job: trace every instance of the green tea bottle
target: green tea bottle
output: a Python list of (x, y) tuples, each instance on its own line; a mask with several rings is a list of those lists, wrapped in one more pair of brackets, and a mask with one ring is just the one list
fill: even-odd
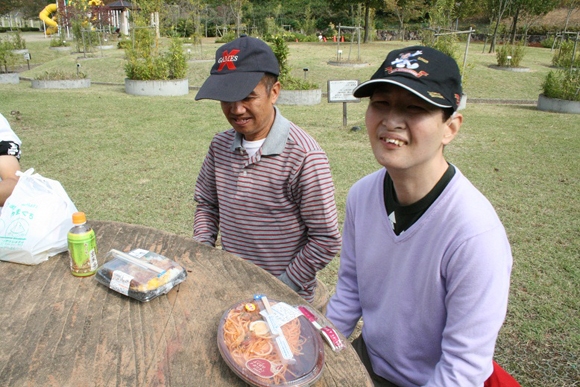
[(98, 266), (96, 257), (97, 251), (95, 234), (92, 228), (86, 222), (86, 217), (84, 212), (75, 212), (72, 217), (74, 226), (70, 230), (68, 234), (68, 245), (70, 256), (70, 261), (71, 271), (74, 276), (84, 277), (94, 275)]

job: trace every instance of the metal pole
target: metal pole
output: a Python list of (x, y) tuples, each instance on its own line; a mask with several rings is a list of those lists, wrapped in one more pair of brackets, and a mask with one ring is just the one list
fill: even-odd
[(462, 80), (465, 73), (466, 64), (468, 52), (470, 41), (471, 34), (472, 28), (470, 27), (465, 51), (464, 56), (463, 64), (463, 68), (461, 76)]
[(340, 42), (341, 26), (339, 22), (338, 32), (337, 43), (337, 62), (338, 60), (339, 62), (338, 53), (340, 49)]
[(360, 54), (360, 31), (361, 27), (359, 26), (357, 29), (357, 44), (358, 48), (357, 55), (357, 61), (361, 61)]
[(347, 126), (347, 103), (345, 102), (343, 102), (343, 126)]
[(575, 43), (574, 41), (574, 46), (572, 56), (570, 68), (570, 72), (572, 71), (574, 64), (576, 51), (579, 37), (580, 37), (580, 32), (578, 32), (576, 36)]
[(86, 58), (86, 47), (84, 33), (85, 31), (82, 29), (81, 28), (81, 33), (83, 45), (83, 57)]

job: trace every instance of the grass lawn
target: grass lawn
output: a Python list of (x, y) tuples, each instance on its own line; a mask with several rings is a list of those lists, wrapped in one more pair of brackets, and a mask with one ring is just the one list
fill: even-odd
[[(469, 104), (464, 112), (465, 120), (458, 137), (446, 150), (446, 155), (492, 202), (504, 224), (512, 246), (514, 264), (508, 315), (498, 341), (495, 359), (519, 380), (522, 386), (575, 386), (580, 378), (579, 362), (580, 344), (580, 200), (578, 194), (580, 190), (580, 121), (578, 116), (541, 112), (530, 106)], [(89, 219), (112, 220), (145, 225), (187, 236), (191, 236), (194, 210), (193, 193), (196, 177), (213, 135), (227, 126), (218, 103), (211, 101), (194, 102), (195, 92), (183, 97), (136, 97), (125, 94), (122, 86), (93, 85), (90, 89), (70, 90), (32, 90), (28, 81), (16, 85), (0, 85), (0, 113), (6, 116), (23, 142), (22, 169), (34, 167), (41, 175), (61, 181), (79, 210), (86, 212)], [(363, 120), (366, 102), (348, 105), (349, 127), (342, 128), (342, 104), (322, 104), (306, 107), (280, 106), (284, 115), (304, 128), (319, 141), (329, 156), (336, 187), (336, 199), (342, 225), (347, 192), (354, 182), (379, 168), (369, 147)], [(470, 98), (537, 99), (541, 82), (549, 69), (551, 54), (549, 49), (531, 49), (523, 64), (533, 70), (528, 73), (509, 73), (488, 68), (496, 62), (493, 55), (482, 53), (482, 45), (470, 45), (470, 60), (474, 63), (466, 89)], [(383, 60), (388, 50), (407, 44), (378, 42), (362, 46), (361, 57), (371, 65), (360, 69), (332, 68), (325, 63), (336, 54), (336, 46), (328, 44), (290, 44), (290, 62), (300, 77), (304, 66), (311, 68), (308, 75), (325, 89), (327, 79), (367, 79)], [(93, 81), (123, 83), (123, 51), (108, 50), (100, 57), (79, 61)], [(26, 41), (37, 67), (20, 75), (31, 77), (48, 69), (69, 66), (74, 71), (78, 54), (56, 54), (48, 50), (48, 41)], [(211, 62), (192, 62), (189, 69), (190, 86), (200, 86), (208, 74)], [(333, 289), (340, 259), (335, 259), (322, 273), (323, 280)], [(220, 45), (208, 42), (204, 47), (210, 52)], [(355, 125), (363, 127), (359, 132), (348, 129)]]

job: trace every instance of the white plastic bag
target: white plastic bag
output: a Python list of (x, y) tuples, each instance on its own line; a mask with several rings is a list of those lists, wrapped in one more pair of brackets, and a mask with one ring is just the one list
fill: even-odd
[(33, 173), (35, 169), (31, 168), (25, 172), (17, 172), (20, 178), (10, 197), (6, 200), (0, 216), (0, 260), (32, 265), (38, 264), (47, 260), (52, 256), (67, 250), (67, 235), (72, 225), (72, 214), (77, 211), (75, 206), (60, 183)]

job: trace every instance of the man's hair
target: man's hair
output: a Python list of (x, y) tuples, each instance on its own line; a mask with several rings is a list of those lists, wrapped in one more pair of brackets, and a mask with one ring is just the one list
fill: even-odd
[(454, 112), (453, 108), (443, 108), (443, 121), (446, 122), (454, 113)]
[(266, 89), (267, 95), (269, 95), (272, 89), (273, 85), (277, 82), (278, 78), (279, 77), (274, 74), (268, 73), (265, 73), (261, 81), (264, 85)]

